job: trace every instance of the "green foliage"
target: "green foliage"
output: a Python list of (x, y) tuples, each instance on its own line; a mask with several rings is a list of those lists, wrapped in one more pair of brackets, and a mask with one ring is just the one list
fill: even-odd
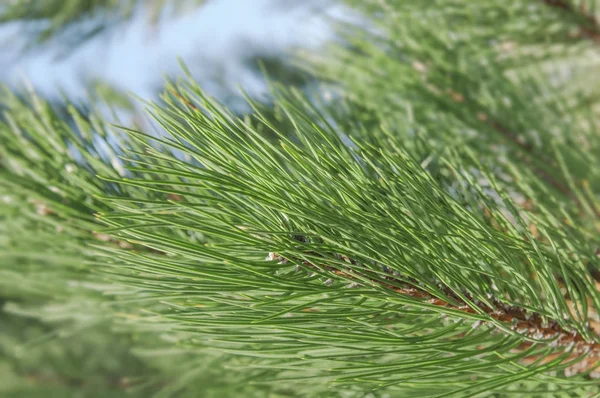
[(161, 103), (145, 105), (159, 128), (111, 127), (107, 115), (93, 109), (58, 111), (33, 94), (3, 93), (0, 156), (0, 280), (3, 302), (0, 375), (7, 394), (35, 396), (52, 390), (56, 395), (105, 396), (126, 393), (143, 396), (355, 397), (414, 396), (593, 396), (597, 394), (600, 347), (598, 316), (600, 310), (598, 240), (600, 209), (600, 138), (598, 134), (597, 87), (581, 85), (582, 76), (593, 64), (598, 51), (590, 2), (512, 0), (479, 2), (441, 0), (433, 1), (348, 1), (371, 21), (367, 29), (339, 26), (347, 42), (323, 54), (304, 54), (300, 65), (322, 81), (321, 90), (311, 95), (273, 83), (273, 108), (251, 102), (252, 113), (238, 117), (202, 92), (190, 77), (167, 84)]

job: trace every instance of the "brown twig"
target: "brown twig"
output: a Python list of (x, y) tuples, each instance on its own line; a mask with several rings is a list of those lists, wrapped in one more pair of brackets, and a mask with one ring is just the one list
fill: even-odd
[[(91, 386), (90, 381), (83, 378), (73, 376), (53, 374), (40, 372), (31, 372), (21, 375), (26, 379), (36, 384), (57, 385), (67, 386), (69, 387), (81, 389), (86, 388)], [(104, 378), (104, 384), (110, 388), (113, 389), (125, 390), (131, 386), (132, 382), (129, 378), (125, 377), (116, 378), (108, 376)]]
[(95, 238), (103, 242), (111, 243), (115, 244), (120, 248), (126, 250), (130, 250), (144, 252), (148, 252), (161, 255), (167, 254), (163, 251), (150, 247), (132, 243), (124, 240), (117, 239), (106, 234), (94, 231), (92, 234)]
[(195, 105), (181, 94), (179, 92), (172, 88), (169, 88), (169, 92), (174, 96), (176, 97), (185, 104), (185, 105), (194, 110), (198, 110), (198, 107)]
[(593, 41), (598, 44), (600, 44), (600, 21), (585, 8), (585, 4), (583, 1), (578, 11), (573, 4), (567, 0), (542, 0), (542, 2), (548, 6), (562, 11), (582, 19), (584, 23), (579, 26), (579, 30), (574, 38), (588, 39)]

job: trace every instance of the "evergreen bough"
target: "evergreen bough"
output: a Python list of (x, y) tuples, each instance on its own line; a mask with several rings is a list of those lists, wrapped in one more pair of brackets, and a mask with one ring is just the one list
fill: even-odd
[(318, 80), (320, 89), (307, 92), (272, 81), (272, 103), (267, 105), (248, 99), (252, 112), (237, 116), (206, 95), (190, 76), (167, 82), (160, 102), (144, 104), (156, 124), (113, 123), (104, 106), (53, 105), (30, 92), (2, 91), (0, 134), (0, 285), (1, 289), (0, 392), (6, 396), (216, 396), (273, 397), (520, 396), (598, 397), (600, 373), (600, 148), (597, 69), (600, 32), (594, 1), (544, 0), (504, 0), (348, 1), (365, 26), (338, 23), (341, 41), (320, 53), (299, 53), (296, 65)]

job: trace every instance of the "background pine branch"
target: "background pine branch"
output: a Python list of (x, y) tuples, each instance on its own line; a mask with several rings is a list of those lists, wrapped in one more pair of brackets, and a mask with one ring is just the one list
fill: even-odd
[(11, 23), (18, 22), (27, 24), (27, 33), (30, 37), (31, 48), (35, 48), (50, 41), (61, 42), (63, 51), (72, 51), (74, 47), (108, 30), (113, 30), (128, 20), (136, 10), (142, 9), (148, 13), (148, 19), (150, 23), (155, 22), (166, 15), (187, 10), (200, 4), (203, 0), (181, 1), (169, 5), (165, 0), (154, 0), (142, 2), (137, 0), (118, 1), (114, 0), (75, 0), (67, 1), (45, 0), (33, 2), (25, 0), (16, 0), (4, 5), (0, 9), (0, 23)]

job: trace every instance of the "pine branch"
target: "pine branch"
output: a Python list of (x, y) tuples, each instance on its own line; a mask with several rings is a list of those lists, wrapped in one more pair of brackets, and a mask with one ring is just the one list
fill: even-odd
[[(331, 295), (341, 294), (340, 288), (334, 288), (337, 278), (348, 282), (348, 295), (355, 291), (370, 296), (378, 291), (390, 300), (399, 300), (429, 311), (445, 313), (452, 318), (466, 317), (471, 321), (492, 325), (509, 339), (516, 338), (521, 342), (510, 349), (519, 357), (518, 362), (535, 367), (561, 368), (568, 375), (596, 374), (597, 335), (592, 321), (580, 319), (579, 298), (572, 313), (563, 316), (560, 310), (552, 315), (531, 308), (545, 308), (553, 300), (561, 301), (566, 311), (574, 302), (560, 293), (543, 287), (543, 283), (557, 284), (554, 271), (547, 270), (534, 258), (541, 285), (550, 300), (528, 305), (529, 297), (507, 285), (500, 289), (502, 299), (481, 290), (481, 286), (499, 283), (507, 276), (485, 277), (486, 272), (495, 273), (494, 267), (472, 278), (477, 278), (476, 293), (471, 292), (471, 279), (459, 277), (451, 283), (439, 277), (433, 283), (401, 259), (423, 251), (403, 242), (408, 240), (418, 247), (426, 241), (439, 238), (445, 234), (414, 240), (423, 231), (415, 225), (405, 235), (401, 233), (426, 207), (425, 219), (433, 217), (442, 224), (430, 228), (439, 230), (448, 216), (459, 209), (443, 211), (443, 218), (437, 218), (438, 206), (448, 199), (432, 199), (437, 205), (429, 207), (426, 197), (419, 197), (420, 207), (412, 207), (401, 215), (392, 215), (407, 205), (401, 198), (410, 197), (411, 184), (417, 184), (422, 172), (412, 168), (409, 158), (392, 161), (389, 153), (380, 149), (358, 146), (361, 152), (353, 152), (330, 133), (319, 129), (315, 136), (305, 133), (316, 126), (303, 123), (307, 109), (291, 100), (280, 100), (286, 113), (296, 123), (299, 142), (304, 142), (312, 151), (280, 137), (285, 154), (262, 141), (249, 128), (203, 97), (194, 99), (192, 92), (200, 95), (194, 87), (188, 89), (168, 90), (180, 105), (171, 105), (167, 116), (157, 107), (158, 117), (177, 132), (175, 141), (158, 140), (163, 144), (172, 145), (197, 158), (206, 167), (197, 167), (172, 159), (171, 168), (156, 173), (166, 172), (184, 179), (173, 187), (156, 188), (184, 198), (182, 202), (172, 202), (169, 219), (152, 211), (152, 204), (130, 224), (122, 222), (123, 217), (106, 215), (103, 219), (111, 226), (110, 231), (165, 250), (168, 257), (181, 255), (195, 257), (194, 251), (182, 250), (183, 241), (165, 240), (168, 235), (144, 231), (144, 225), (157, 225), (161, 223), (206, 233), (211, 230), (226, 239), (213, 250), (195, 246), (193, 250), (202, 252), (207, 271), (214, 259), (222, 259), (239, 270), (229, 274), (220, 266), (219, 276), (202, 286), (213, 291), (221, 279), (225, 284), (220, 289), (228, 290), (239, 283), (245, 290), (265, 283), (253, 275), (252, 269), (272, 281), (271, 289), (283, 292), (292, 289), (301, 292), (311, 289)], [(297, 282), (287, 274), (288, 280), (273, 280), (254, 262), (245, 263), (239, 256), (246, 257), (250, 250), (265, 248), (284, 245), (286, 250), (272, 252), (271, 259), (287, 259), (304, 265), (322, 278), (324, 290)], [(317, 307), (294, 303), (291, 308), (278, 306), (263, 315), (238, 309), (238, 316), (254, 319), (257, 324), (268, 326), (286, 312), (302, 311), (304, 319), (317, 319), (328, 314)], [(368, 199), (354, 195), (354, 184), (370, 187), (370, 168), (386, 186), (377, 190), (369, 189)], [(298, 229), (294, 224), (302, 225), (316, 235), (296, 246), (282, 235)], [(387, 246), (374, 236), (383, 232), (377, 224), (385, 221), (375, 214), (403, 222), (393, 224), (394, 235), (386, 234)], [(259, 214), (271, 214), (280, 220), (279, 212), (294, 214), (296, 218), (285, 218), (281, 231)], [(440, 263), (422, 268), (437, 269), (447, 278), (453, 272)], [(153, 187), (151, 180), (126, 180), (125, 184)], [(334, 255), (349, 244), (358, 255)], [(210, 192), (218, 193), (219, 211), (211, 207)], [(245, 221), (232, 233), (230, 217)], [(189, 134), (185, 131), (214, 131), (209, 137)], [(570, 276), (563, 285), (569, 293), (576, 277)], [(191, 215), (207, 222), (192, 225), (187, 220)], [(388, 252), (399, 244), (403, 249), (394, 257)], [(134, 261), (135, 266), (150, 270), (155, 266)], [(469, 335), (462, 331), (451, 337), (459, 341)], [(335, 165), (336, 178), (332, 178), (326, 165)], [(369, 265), (357, 257), (373, 259), (378, 265)], [(502, 235), (512, 235), (509, 223)], [(529, 270), (522, 276), (532, 284)], [(298, 243), (300, 232), (295, 232), (292, 241)], [(397, 155), (399, 150), (390, 142), (386, 142)], [(468, 236), (471, 226), (460, 231)], [(393, 270), (400, 265), (402, 269), (396, 275)], [(341, 230), (356, 235), (339, 235)], [(252, 301), (254, 296), (249, 292), (245, 297)], [(189, 140), (191, 147), (179, 145)], [(293, 316), (286, 324), (295, 325)], [(230, 140), (236, 140), (240, 144), (232, 146)], [(474, 258), (464, 262), (475, 265)], [(276, 166), (278, 158), (285, 166)], [(308, 251), (305, 245), (319, 250)], [(343, 156), (349, 150), (354, 156)], [(436, 261), (429, 255), (425, 261)], [(270, 306), (268, 299), (261, 306)], [(475, 245), (465, 251), (477, 250)], [(327, 237), (326, 243), (318, 237)]]
[[(460, 296), (446, 286), (438, 282), (438, 287), (447, 296), (443, 299), (434, 296), (423, 288), (419, 282), (413, 278), (400, 275), (385, 266), (382, 271), (386, 274), (383, 280), (376, 273), (361, 265), (356, 261), (343, 255), (334, 255), (343, 261), (353, 265), (342, 270), (325, 264), (317, 264), (309, 261), (283, 257), (276, 253), (269, 253), (267, 260), (283, 264), (290, 262), (300, 264), (314, 270), (323, 271), (333, 275), (341, 276), (346, 280), (355, 281), (351, 287), (360, 287), (362, 281), (367, 280), (376, 286), (393, 291), (398, 294), (421, 300), (441, 309), (450, 309), (459, 313), (474, 314), (483, 313), (499, 323), (495, 325), (499, 332), (506, 333), (507, 330), (511, 330), (531, 340), (521, 345), (515, 352), (523, 352), (535, 345), (543, 345), (558, 349), (567, 354), (561, 363), (570, 365), (565, 370), (565, 375), (569, 377), (583, 373), (594, 379), (600, 378), (600, 342), (587, 339), (576, 331), (569, 331), (560, 326), (558, 322), (544, 317), (538, 313), (516, 306), (512, 306), (496, 299), (488, 293), (489, 305), (476, 299), (468, 292), (463, 292)], [(549, 356), (524, 357), (523, 364), (544, 363), (554, 360), (563, 354), (557, 353)], [(592, 335), (600, 336), (600, 322), (590, 320), (588, 330)], [(474, 330), (487, 322), (486, 321), (477, 321), (473, 326)], [(311, 255), (319, 257), (318, 252)]]
[[(579, 209), (583, 211), (583, 205), (572, 190), (564, 183), (545, 170), (535, 165), (532, 159), (535, 157), (542, 157), (543, 162), (547, 165), (553, 163), (552, 159), (537, 151), (533, 144), (524, 140), (508, 128), (501, 122), (490, 117), (486, 113), (478, 112), (477, 119), (490, 127), (499, 134), (502, 138), (516, 146), (523, 155), (522, 160), (523, 164), (528, 166), (539, 177), (574, 202)], [(450, 92), (449, 98), (455, 102), (470, 109), (472, 108), (476, 109), (481, 108), (480, 104), (473, 102), (469, 103), (469, 99), (465, 104), (465, 95), (448, 89)], [(446, 92), (447, 90), (436, 89), (435, 93)], [(600, 209), (598, 215), (600, 218)]]
[(572, 1), (566, 0), (542, 0), (544, 4), (573, 16), (583, 22), (574, 38), (579, 39), (588, 39), (600, 45), (600, 22), (595, 15), (587, 11), (585, 1), (581, 2), (579, 9), (575, 7)]

